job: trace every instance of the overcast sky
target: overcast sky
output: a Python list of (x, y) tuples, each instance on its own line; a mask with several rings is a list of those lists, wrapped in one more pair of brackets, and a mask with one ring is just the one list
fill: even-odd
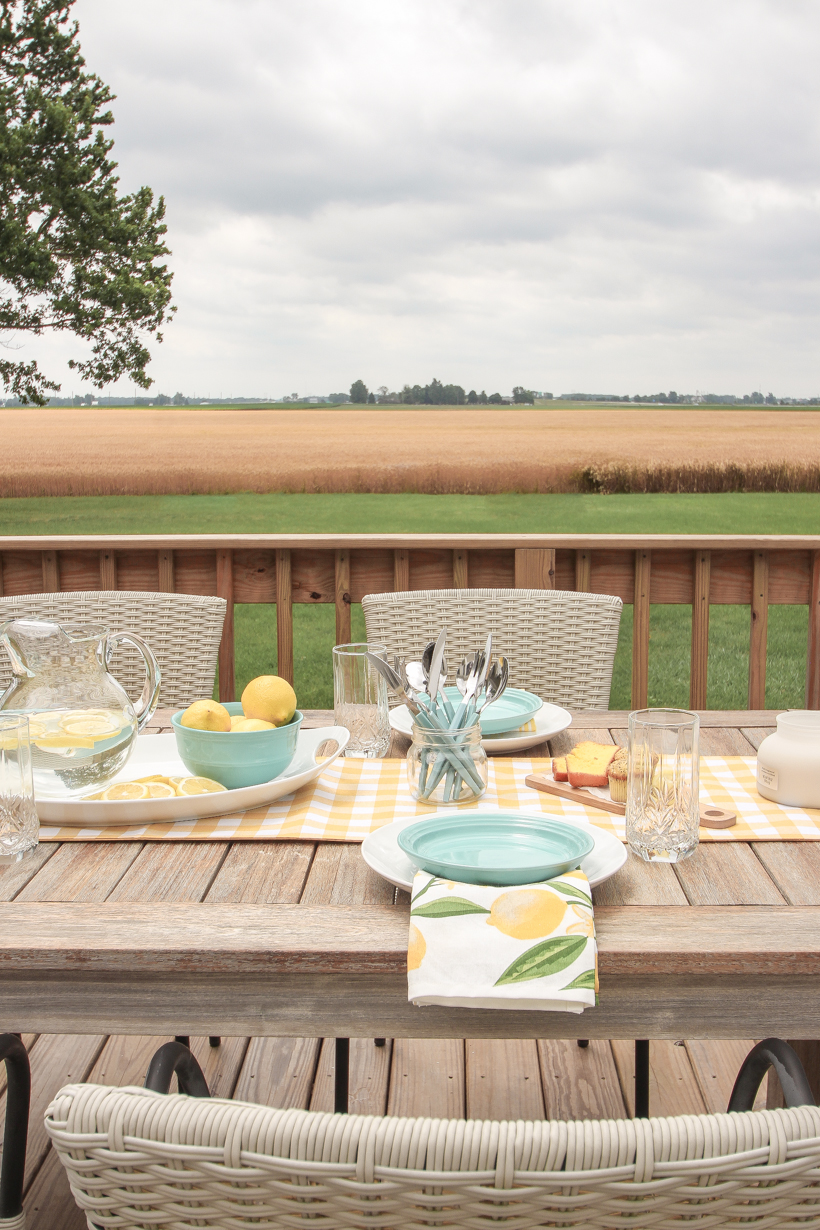
[(820, 317), (818, 44), (820, 4), (811, 0), (355, 0), (76, 0), (86, 61), (116, 92), (114, 138), (124, 189), (146, 184), (166, 197), (177, 315), (150, 367), (158, 390), (207, 396), (342, 392), (359, 376), (372, 388), (439, 379), (506, 394), (515, 383), (550, 392), (762, 391), (795, 396), (820, 395), (817, 340)]

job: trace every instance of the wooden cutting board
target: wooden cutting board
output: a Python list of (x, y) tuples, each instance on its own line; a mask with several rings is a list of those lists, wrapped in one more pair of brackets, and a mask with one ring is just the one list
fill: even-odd
[[(530, 787), (556, 796), (578, 802), (616, 815), (625, 815), (625, 804), (613, 800), (600, 797), (582, 788), (574, 787), (568, 783), (560, 782), (541, 774), (530, 774), (525, 779), (525, 784)], [(704, 827), (717, 828), (727, 828), (736, 825), (736, 814), (720, 809), (700, 806), (700, 825)]]

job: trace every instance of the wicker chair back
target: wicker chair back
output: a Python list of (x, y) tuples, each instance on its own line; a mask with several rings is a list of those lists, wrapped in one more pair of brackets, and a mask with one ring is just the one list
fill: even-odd
[(92, 1226), (208, 1226), (216, 1230), (306, 1226), (342, 1230), (357, 1226), (404, 1227), (436, 1226), (519, 1230), (547, 1226), (608, 1230), (620, 1226), (719, 1230), (730, 1225), (815, 1226), (820, 1193), (820, 1108), (808, 1106), (785, 1110), (633, 1120), (569, 1122), (511, 1122), (420, 1119), (329, 1114), (151, 1092), (145, 1089), (71, 1085), (62, 1089), (46, 1111), (45, 1126), (66, 1171), (75, 1199)]
[(493, 633), (493, 650), (509, 658), (511, 686), (528, 689), (548, 702), (579, 709), (607, 709), (622, 606), (620, 597), (572, 591), (512, 589), (452, 589), (373, 594), (362, 599), (368, 642), (387, 645), (388, 656), (397, 655), (409, 660), (420, 658), (424, 646), (446, 626), (450, 682), (460, 659), (483, 645), (489, 632)]
[[(146, 640), (159, 662), (162, 676), (159, 705), (168, 708), (187, 707), (194, 699), (212, 696), (219, 646), (226, 609), (225, 599), (172, 593), (125, 591), (81, 591), (24, 595), (0, 599), (0, 623), (26, 616), (62, 623), (100, 623), (115, 631), (131, 631)], [(141, 656), (128, 645), (116, 646), (110, 669), (132, 700), (136, 700), (142, 691), (145, 672)], [(12, 678), (8, 657), (4, 650), (0, 655), (0, 691), (5, 690)]]

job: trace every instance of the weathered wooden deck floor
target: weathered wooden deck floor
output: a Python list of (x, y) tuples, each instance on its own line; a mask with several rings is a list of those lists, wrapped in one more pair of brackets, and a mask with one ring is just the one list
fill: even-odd
[[(632, 1114), (633, 1045), (630, 1041), (595, 1042), (583, 1050), (573, 1041), (389, 1040), (379, 1049), (371, 1039), (351, 1040), (350, 1109), (359, 1113), (484, 1118), (620, 1118)], [(33, 1088), (25, 1203), (28, 1230), (85, 1230), (85, 1218), (73, 1202), (61, 1164), (51, 1149), (43, 1127), (43, 1112), (54, 1093), (65, 1083), (84, 1080), (109, 1085), (142, 1084), (150, 1057), (165, 1038), (42, 1035), (25, 1039), (31, 1054)], [(230, 1038), (214, 1049), (204, 1037), (191, 1041), (214, 1096), (329, 1111), (333, 1107), (334, 1041), (316, 1039)], [(651, 1112), (657, 1115), (725, 1111), (734, 1076), (752, 1041), (655, 1042), (651, 1046)], [(758, 1105), (765, 1105), (765, 1088)]]

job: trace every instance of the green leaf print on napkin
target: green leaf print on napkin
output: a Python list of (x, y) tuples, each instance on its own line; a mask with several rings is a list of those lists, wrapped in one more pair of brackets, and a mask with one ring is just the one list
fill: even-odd
[(589, 969), (579, 975), (569, 984), (561, 990), (576, 989), (595, 990), (595, 973), (594, 969)]
[(457, 897), (441, 898), (421, 907), (411, 910), (411, 916), (418, 916), (426, 918), (447, 918), (461, 915), (478, 914), (489, 914), (490, 911), (466, 899)]
[(546, 940), (532, 947), (515, 959), (494, 985), (498, 986), (546, 977), (568, 967), (581, 955), (588, 941), (587, 936), (562, 936)]
[(575, 887), (559, 881), (550, 881), (549, 886), (554, 891), (572, 898), (578, 898), (591, 908), (592, 902), (590, 894), (583, 891)]

